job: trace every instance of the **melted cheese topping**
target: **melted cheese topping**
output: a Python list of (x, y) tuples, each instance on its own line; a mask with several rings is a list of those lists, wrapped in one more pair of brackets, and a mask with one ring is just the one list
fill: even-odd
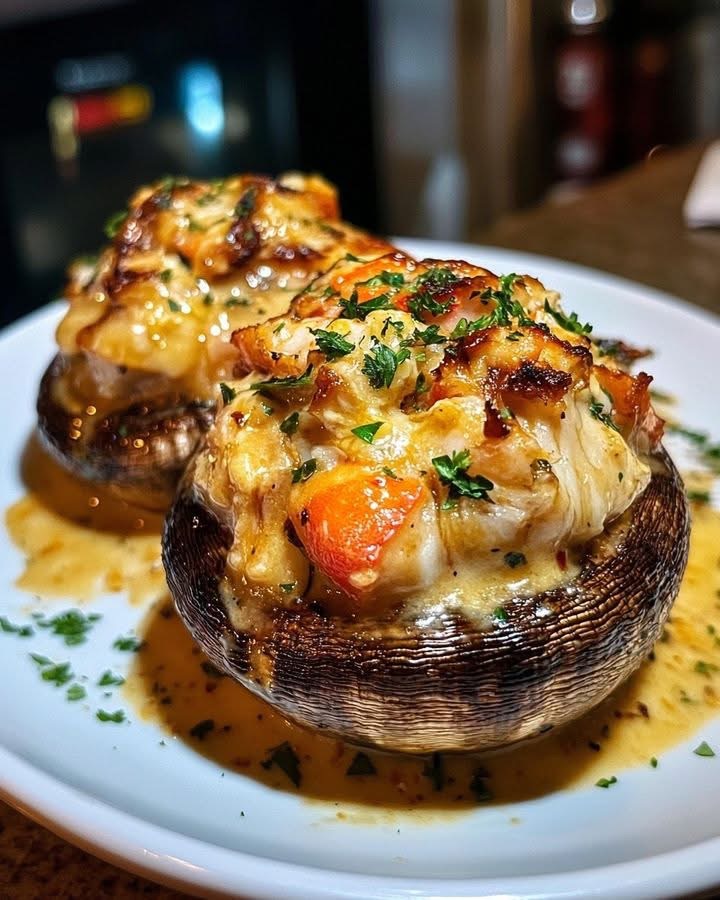
[(112, 242), (93, 264), (79, 263), (71, 268), (66, 294), (71, 304), (57, 331), (58, 346), (65, 355), (80, 358), (71, 375), (71, 387), (78, 396), (91, 401), (126, 395), (129, 400), (159, 389), (153, 377), (198, 399), (214, 399), (217, 382), (232, 375), (233, 353), (227, 344), (234, 329), (287, 310), (291, 297), (348, 252), (372, 257), (388, 251), (388, 245), (341, 222), (335, 190), (320, 177), (291, 174), (274, 181), (259, 176), (237, 175), (213, 184), (174, 178), (139, 190), (130, 202), (128, 212)]
[[(644, 380), (597, 363), (589, 339), (571, 330), (553, 295), (530, 277), (503, 279), (464, 263), (417, 263), (398, 254), (369, 263), (341, 263), (298, 298), (292, 315), (241, 331), (233, 337), (249, 376), (233, 385), (234, 399), (221, 411), (196, 466), (196, 483), (236, 533), (227, 564), (236, 586), (270, 602), (292, 602), (303, 594), (347, 611), (372, 610), (418, 596), (475, 616), (493, 612), (489, 606), (531, 584), (538, 591), (569, 575), (568, 557), (623, 513), (648, 484), (651, 473), (641, 454), (658, 436)], [(288, 512), (297, 540), (287, 533)], [(612, 379), (614, 394), (604, 387)]]

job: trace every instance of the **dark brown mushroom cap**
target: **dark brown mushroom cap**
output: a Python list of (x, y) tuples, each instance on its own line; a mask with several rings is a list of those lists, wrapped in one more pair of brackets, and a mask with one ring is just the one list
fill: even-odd
[(652, 457), (652, 480), (627, 513), (588, 548), (580, 573), (563, 586), (530, 596), (518, 597), (505, 604), (506, 618), (484, 632), (456, 616), (425, 630), (392, 620), (332, 618), (302, 602), (295, 610), (276, 609), (262, 635), (236, 631), (219, 592), (232, 533), (200, 500), (187, 473), (167, 520), (163, 541), (163, 557), (169, 586), (182, 619), (213, 662), (294, 720), (359, 744), (400, 752), (485, 751), (541, 734), (576, 718), (603, 700), (641, 664), (660, 634), (680, 585), (688, 555), (689, 513), (680, 476), (662, 448)]
[(171, 502), (181, 476), (214, 419), (215, 407), (210, 403), (193, 401), (176, 394), (159, 397), (102, 415), (93, 416), (81, 415), (66, 410), (56, 397), (55, 383), (64, 373), (67, 362), (59, 353), (52, 361), (41, 379), (37, 403), (39, 433), (45, 446), (55, 459), (74, 474), (89, 481), (113, 486), (124, 499), (145, 508), (165, 510)]

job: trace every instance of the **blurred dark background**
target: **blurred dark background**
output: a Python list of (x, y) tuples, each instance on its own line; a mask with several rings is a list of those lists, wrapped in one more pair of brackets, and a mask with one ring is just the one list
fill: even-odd
[(548, 199), (559, 203), (595, 180), (670, 147), (720, 133), (720, 0), (346, 0), (205, 0), (198, 2), (155, 0), (1, 0), (0, 7), (0, 238), (3, 242), (4, 292), (0, 315), (4, 323), (60, 294), (65, 265), (76, 254), (94, 251), (102, 241), (102, 225), (139, 184), (169, 173), (209, 177), (247, 169), (271, 173), (293, 168), (320, 171), (340, 187), (344, 215), (361, 226), (387, 233), (459, 239), (513, 210)]

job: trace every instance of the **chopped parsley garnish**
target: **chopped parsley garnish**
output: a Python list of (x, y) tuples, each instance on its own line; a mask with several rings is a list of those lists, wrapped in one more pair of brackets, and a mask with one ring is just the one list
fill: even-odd
[(699, 659), (694, 666), (694, 671), (699, 674), (709, 676), (720, 671), (720, 668), (716, 665)]
[(173, 269), (166, 269), (160, 272), (160, 277), (161, 281), (166, 284), (169, 283), (173, 276)]
[(221, 396), (223, 401), (223, 405), (227, 405), (233, 401), (236, 398), (237, 394), (236, 390), (224, 382), (221, 382), (219, 386), (220, 388)]
[(103, 687), (108, 686), (119, 686), (125, 683), (125, 678), (122, 676), (114, 673), (110, 670), (106, 670), (101, 676), (97, 683), (98, 685)]
[(28, 637), (34, 634), (32, 627), (28, 625), (18, 625), (11, 622), (4, 616), (0, 616), (0, 631), (10, 634), (15, 634), (20, 637)]
[(64, 685), (72, 679), (74, 674), (71, 669), (68, 661), (63, 663), (53, 664), (45, 668), (41, 672), (41, 676), (43, 680), (48, 681), (59, 687)]
[(303, 374), (298, 376), (291, 376), (272, 378), (265, 381), (251, 383), (251, 388), (259, 393), (271, 395), (289, 390), (304, 388), (310, 385), (312, 382), (311, 376), (313, 367), (309, 365)]
[(111, 239), (115, 237), (120, 230), (128, 215), (127, 209), (112, 214), (106, 221), (103, 229), (105, 236)]
[(658, 760), (657, 758), (653, 756), (650, 760), (650, 765), (653, 769), (658, 767)]
[(74, 675), (69, 662), (56, 663), (47, 657), (34, 653), (30, 655), (32, 659), (41, 670), (41, 678), (45, 681), (51, 682), (57, 687), (63, 686), (72, 680)]
[(572, 312), (568, 317), (560, 311), (553, 308), (546, 299), (544, 305), (545, 312), (551, 315), (560, 327), (569, 332), (579, 335), (587, 335), (591, 333), (594, 328), (588, 323), (584, 324), (580, 322), (576, 313)]
[(189, 735), (199, 740), (204, 740), (206, 736), (212, 732), (215, 728), (215, 723), (213, 719), (206, 719), (198, 722), (189, 729)]
[(486, 783), (487, 775), (484, 769), (478, 769), (474, 774), (471, 780), (469, 787), (479, 802), (486, 802), (492, 800), (492, 793), (488, 788)]
[(498, 605), (493, 612), (493, 618), (497, 621), (503, 622), (507, 622), (509, 617), (507, 612), (504, 607)]
[(405, 279), (403, 273), (396, 273), (385, 270), (376, 275), (364, 282), (357, 282), (358, 286), (362, 285), (371, 288), (386, 286), (397, 288), (402, 287), (405, 283)]
[(676, 434), (685, 438), (691, 442), (699, 446), (703, 446), (709, 441), (709, 435), (689, 429), (668, 422), (667, 427), (669, 432)]
[(279, 427), (281, 432), (289, 436), (295, 433), (299, 426), (299, 412), (295, 411), (289, 415), (281, 422)]
[[(251, 305), (251, 301), (249, 299), (240, 297), (231, 297), (224, 301), (224, 305), (226, 308), (241, 307), (246, 307)], [(205, 297), (210, 296), (209, 293)]]
[(50, 629), (52, 633), (62, 637), (66, 645), (70, 646), (80, 644), (85, 642), (87, 634), (96, 622), (101, 619), (101, 615), (97, 613), (86, 615), (78, 610), (72, 609), (47, 619), (41, 616), (35, 616), (35, 620), (38, 627)]
[(114, 641), (112, 647), (117, 650), (124, 652), (136, 652), (140, 650), (142, 646), (142, 641), (133, 635), (119, 637)]
[(348, 776), (357, 776), (374, 775), (378, 773), (375, 766), (369, 756), (363, 752), (358, 752), (353, 759), (345, 773)]
[(393, 382), (398, 366), (410, 357), (410, 351), (406, 348), (395, 351), (388, 346), (377, 341), (375, 345), (364, 357), (362, 371), (366, 376), (371, 386), (376, 389), (389, 388)]
[(710, 746), (707, 742), (703, 741), (699, 746), (694, 749), (694, 754), (698, 756), (708, 758), (715, 757), (715, 752)]
[[(487, 316), (491, 321), (483, 327), (498, 326), (510, 326), (513, 318), (517, 318), (521, 325), (531, 325), (535, 323), (528, 317), (521, 303), (512, 297), (512, 291), (515, 283), (519, 276), (513, 273), (499, 277), (499, 288), (495, 290), (488, 288), (480, 295), (483, 300), (493, 299), (496, 305), (492, 313)], [(476, 327), (470, 330), (480, 330)]]
[(289, 583), (283, 583), (279, 585), (281, 591), (288, 594), (293, 592), (297, 586), (297, 581)]
[(445, 778), (444, 763), (442, 755), (436, 752), (432, 754), (431, 759), (425, 763), (422, 774), (430, 780), (435, 791), (441, 791), (445, 784)]
[(421, 343), (425, 345), (441, 344), (446, 342), (447, 338), (440, 333), (439, 325), (429, 325), (423, 330), (415, 328), (411, 339), (411, 343)]
[(268, 751), (269, 755), (261, 764), (267, 771), (274, 765), (281, 769), (293, 784), (298, 788), (301, 782), (300, 760), (295, 752), (289, 742), (286, 741), (278, 746)]
[(710, 502), (710, 492), (707, 490), (687, 490), (686, 495), (689, 501), (693, 502), (706, 504)]
[(302, 463), (298, 468), (292, 470), (292, 483), (294, 484), (306, 481), (315, 473), (317, 466), (317, 459), (311, 458)]
[(66, 699), (71, 702), (75, 702), (83, 699), (87, 696), (85, 688), (81, 685), (76, 683), (67, 688), (66, 695)]
[(432, 459), (432, 463), (442, 483), (449, 486), (449, 498), (455, 498), (461, 496), (493, 502), (489, 496), (489, 492), (494, 488), (494, 483), (480, 475), (472, 476), (467, 474), (471, 459), (469, 450), (453, 452), (452, 457), (446, 455), (438, 457)]
[(609, 778), (601, 778), (594, 784), (598, 787), (605, 789), (607, 789), (618, 782), (617, 776), (612, 776)]
[(125, 721), (126, 717), (124, 710), (120, 709), (113, 712), (108, 712), (102, 709), (98, 709), (96, 713), (96, 718), (100, 721), (106, 723), (112, 723), (119, 724)]
[(394, 480), (400, 480), (399, 476), (390, 468), (386, 466), (382, 467), (382, 472), (388, 477)]
[(171, 311), (176, 313), (182, 311), (182, 306), (174, 300), (171, 297), (168, 301), (168, 305)]
[(384, 423), (381, 421), (365, 424), (352, 429), (352, 433), (358, 438), (366, 443), (371, 444), (373, 443), (377, 431), (381, 428)]
[(201, 662), (200, 666), (203, 672), (209, 677), (216, 679), (224, 678), (225, 677), (224, 673), (220, 670), (208, 660), (205, 660)]
[(234, 211), (236, 217), (244, 219), (251, 215), (255, 206), (257, 193), (256, 188), (252, 187), (245, 191), (236, 205)]
[(697, 432), (677, 425), (669, 424), (667, 426), (668, 431), (683, 437), (694, 444), (700, 456), (701, 462), (715, 472), (720, 474), (720, 443), (716, 444), (712, 444), (709, 435), (701, 432)]
[(504, 554), (504, 561), (506, 565), (512, 569), (525, 565), (527, 563), (527, 559), (523, 553), (515, 551), (511, 551)]
[(454, 302), (454, 298), (451, 297), (446, 300), (440, 301), (436, 300), (431, 294), (423, 291), (417, 294), (407, 302), (409, 312), (417, 319), (422, 320), (423, 314), (427, 312), (434, 316), (439, 316), (447, 312)]
[(48, 657), (35, 653), (31, 653), (30, 657), (37, 665), (41, 667), (51, 665), (52, 661)]
[(265, 402), (261, 401), (260, 405), (264, 414), (268, 417), (274, 414), (274, 408)]
[(309, 329), (315, 337), (318, 348), (326, 357), (330, 361), (344, 356), (355, 350), (355, 345), (336, 332), (319, 329)]
[(613, 420), (611, 414), (605, 411), (604, 405), (593, 397), (591, 398), (589, 409), (591, 416), (613, 430), (619, 432), (619, 429)]
[(341, 311), (340, 318), (365, 320), (368, 314), (375, 311), (392, 309), (393, 305), (388, 294), (381, 294), (363, 302), (358, 302), (358, 293), (354, 290), (348, 300), (340, 299), (339, 304)]

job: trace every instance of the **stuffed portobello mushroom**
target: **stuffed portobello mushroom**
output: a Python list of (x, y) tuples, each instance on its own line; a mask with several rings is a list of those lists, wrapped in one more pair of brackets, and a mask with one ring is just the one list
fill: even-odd
[(169, 178), (137, 191), (128, 208), (105, 226), (112, 241), (94, 261), (80, 261), (71, 266), (66, 293), (70, 305), (57, 330), (58, 352), (42, 379), (38, 401), (39, 431), (48, 449), (69, 469), (90, 481), (113, 484), (127, 498), (148, 506), (166, 508), (187, 462), (213, 419), (217, 382), (232, 375), (229, 336), (239, 327), (286, 311), (293, 296), (346, 253), (374, 256), (387, 252), (389, 245), (340, 221), (336, 191), (320, 177), (288, 174), (275, 181), (256, 175), (238, 175), (214, 183)]
[(640, 665), (662, 630), (681, 580), (688, 552), (688, 509), (679, 476), (661, 444), (663, 424), (651, 407), (647, 374), (632, 375), (590, 339), (591, 327), (562, 311), (556, 295), (528, 276), (501, 276), (463, 262), (414, 261), (397, 252), (373, 261), (343, 260), (298, 296), (288, 314), (234, 333), (237, 380), (222, 385), (223, 407), (181, 486), (166, 523), (162, 550), (170, 589), (183, 620), (214, 663), (296, 721), (362, 745), (403, 752), (491, 750), (541, 734), (582, 714), (607, 696)]

